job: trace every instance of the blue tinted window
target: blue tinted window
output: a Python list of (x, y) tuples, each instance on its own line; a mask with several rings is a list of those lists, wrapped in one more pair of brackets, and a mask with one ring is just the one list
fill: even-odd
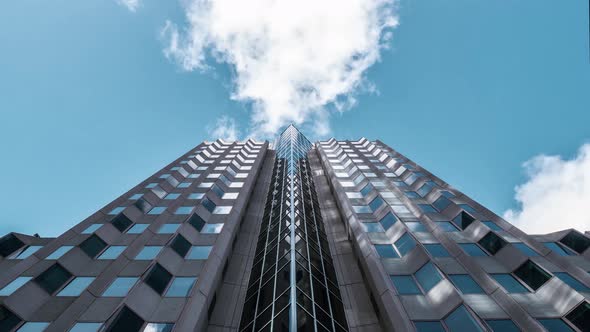
[(440, 244), (424, 244), (425, 247), (430, 254), (435, 257), (449, 257), (450, 255), (448, 251)]
[(375, 211), (383, 205), (383, 200), (378, 196), (369, 203), (369, 205), (373, 212), (374, 211)]
[(502, 231), (503, 229), (499, 226), (493, 222), (491, 221), (482, 221), (482, 223), (492, 230), (497, 231)]
[(416, 245), (416, 243), (414, 239), (407, 233), (406, 233), (396, 241), (395, 244), (396, 247), (402, 256), (404, 256), (408, 254)]
[(417, 191), (417, 193), (423, 197), (424, 197), (433, 189), (435, 184), (431, 181), (428, 181), (420, 187)]
[(74, 247), (72, 246), (62, 246), (53, 252), (53, 253), (46, 257), (46, 259), (58, 259), (60, 258), (71, 249)]
[(43, 247), (41, 246), (29, 246), (24, 250), (14, 257), (14, 259), (23, 259), (27, 258), (33, 254), (37, 251)]
[(525, 244), (523, 243), (512, 243), (516, 248), (526, 255), (529, 256), (533, 257), (534, 256), (538, 256), (538, 254), (531, 248)]
[(488, 320), (485, 322), (489, 325), (493, 332), (520, 332), (520, 330), (511, 320), (507, 319), (500, 319), (498, 320)]
[(216, 204), (212, 202), (209, 198), (205, 197), (202, 201), (201, 203), (209, 212), (213, 212), (216, 206)]
[(456, 274), (452, 275), (448, 275), (454, 285), (464, 294), (479, 294), (484, 293), (482, 289), (469, 275), (465, 274)]
[(172, 323), (148, 323), (143, 331), (146, 332), (171, 332), (173, 328), (174, 324)]
[(428, 204), (418, 204), (419, 208), (425, 213), (439, 212), (435, 209), (435, 208)]
[(17, 331), (18, 332), (41, 332), (45, 330), (49, 324), (49, 322), (26, 322), (25, 324), (20, 327)]
[(190, 187), (191, 183), (189, 182), (183, 182), (179, 184), (178, 187), (179, 188), (186, 188)]
[(168, 194), (165, 198), (167, 200), (173, 200), (177, 199), (180, 195), (179, 193), (172, 193)]
[(353, 209), (355, 213), (372, 213), (372, 211), (369, 206), (363, 205), (361, 206), (353, 206)]
[(490, 274), (508, 293), (526, 293), (530, 291), (524, 286), (510, 274)]
[(56, 296), (78, 296), (94, 281), (95, 277), (76, 277), (61, 291)]
[(170, 297), (186, 297), (189, 293), (196, 279), (197, 278), (191, 277), (176, 277), (172, 282), (165, 295), (165, 296)]
[(188, 197), (188, 199), (194, 200), (201, 199), (204, 197), (204, 193), (191, 193)]
[(483, 329), (477, 322), (464, 306), (460, 306), (445, 318), (444, 321), (448, 328), (450, 332), (480, 331), (484, 331)]
[(82, 230), (82, 234), (90, 234), (92, 233), (101, 227), (104, 224), (93, 224), (91, 225), (83, 231)]
[(147, 214), (152, 215), (158, 215), (164, 212), (166, 208), (167, 207), (155, 207)]
[(382, 232), (384, 231), (380, 223), (376, 222), (364, 222), (366, 223), (362, 223), (364, 227), (366, 232)]
[(390, 276), (393, 283), (399, 294), (405, 295), (412, 294), (422, 294), (419, 288), (414, 280), (412, 276), (406, 275), (401, 276)]
[(171, 176), (169, 175), (171, 174), (163, 174), (158, 177), (161, 179), (165, 179)]
[(157, 186), (157, 183), (149, 183), (145, 188), (149, 189), (153, 188)]
[(451, 198), (456, 196), (452, 193), (448, 191), (441, 191), (440, 193), (444, 196), (448, 198)]
[(417, 332), (446, 332), (441, 323), (437, 321), (430, 321), (426, 322), (414, 322)]
[(224, 224), (222, 223), (206, 223), (208, 224), (204, 224), (204, 225), (200, 232), (203, 234), (216, 234), (220, 233), (222, 229)]
[(111, 246), (105, 250), (97, 259), (102, 260), (111, 259), (115, 259), (125, 250), (126, 246)]
[(115, 279), (111, 285), (107, 288), (103, 294), (103, 296), (122, 297), (126, 296), (130, 289), (134, 286), (138, 279), (137, 277), (120, 277)]
[(115, 208), (108, 213), (110, 215), (115, 215), (120, 213), (126, 208), (124, 207), (117, 207)]
[(178, 207), (175, 212), (176, 215), (186, 215), (191, 214), (195, 207), (191, 206), (180, 206), (182, 207)]
[(408, 186), (403, 182), (399, 181), (393, 181), (393, 184), (397, 187), (404, 188)]
[(178, 228), (179, 228), (180, 224), (165, 224), (161, 226), (157, 233), (160, 234), (171, 234), (175, 233)]
[(223, 197), (223, 196), (225, 192), (216, 184), (214, 184), (211, 189), (219, 198)]
[(162, 246), (145, 246), (138, 254), (135, 258), (137, 260), (151, 260), (155, 258), (159, 253), (162, 248)]
[(428, 262), (415, 273), (415, 276), (419, 284), (421, 285), (425, 292), (427, 292), (431, 289), (442, 280), (442, 277), (438, 271), (432, 263)]
[(375, 247), (380, 257), (389, 258), (399, 258), (399, 256), (398, 255), (390, 244), (375, 244)]
[(590, 288), (584, 285), (576, 279), (572, 277), (572, 276), (565, 272), (554, 272), (554, 275), (567, 284), (572, 288), (577, 291), (586, 292), (590, 292)]
[(460, 243), (459, 246), (470, 256), (488, 256), (480, 247), (475, 244), (471, 243)]
[(474, 213), (476, 213), (476, 210), (469, 205), (467, 204), (458, 204), (463, 210), (473, 214)]
[(435, 201), (434, 201), (432, 205), (439, 211), (442, 211), (448, 207), (452, 202), (447, 198), (443, 196), (441, 196)]
[(207, 259), (212, 249), (212, 246), (193, 246), (187, 257), (187, 259), (193, 259), (200, 260)]
[(407, 191), (403, 193), (409, 198), (413, 199), (420, 198), (420, 197), (416, 192), (412, 191)]
[(451, 223), (447, 221), (440, 221), (435, 223), (444, 231), (447, 232), (455, 232), (459, 231), (456, 227), (456, 226)]
[(374, 187), (370, 184), (368, 184), (361, 190), (361, 194), (364, 196), (367, 196), (371, 191), (373, 188)]
[(127, 232), (129, 234), (139, 234), (143, 232), (147, 227), (148, 229), (149, 224), (136, 224), (130, 228)]
[(128, 199), (133, 200), (137, 200), (143, 196), (143, 194), (135, 194), (133, 195)]
[(560, 319), (539, 319), (538, 321), (546, 328), (548, 332), (572, 332), (575, 331), (571, 328), (564, 322)]
[(8, 296), (12, 294), (13, 292), (17, 290), (30, 280), (33, 278), (31, 277), (18, 277), (13, 281), (0, 290), (0, 296)]
[(566, 256), (575, 255), (577, 254), (567, 248), (555, 242), (546, 242), (544, 243), (543, 243), (546, 247), (557, 253), (557, 254), (561, 256)]
[(100, 327), (102, 326), (102, 323), (77, 323), (68, 331), (71, 332), (98, 332)]
[(397, 218), (390, 212), (389, 212), (379, 221), (385, 230), (389, 229), (391, 226), (397, 222)]
[(428, 232), (428, 231), (425, 226), (421, 223), (416, 221), (417, 222), (405, 222), (406, 225), (411, 231), (416, 232)]

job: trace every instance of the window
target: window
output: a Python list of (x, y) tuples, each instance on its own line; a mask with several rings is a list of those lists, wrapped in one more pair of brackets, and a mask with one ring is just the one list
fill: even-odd
[(20, 240), (13, 234), (8, 234), (0, 238), (0, 256), (6, 257), (8, 256), (17, 250), (24, 246), (24, 243)]
[(43, 289), (50, 294), (52, 294), (64, 285), (73, 275), (59, 264), (54, 264), (42, 273), (35, 278), (34, 281), (36, 283)]
[(417, 192), (420, 196), (424, 197), (434, 188), (435, 184), (435, 183), (431, 181), (426, 181), (417, 191)]
[(177, 230), (179, 228), (180, 224), (165, 224), (161, 226), (157, 233), (160, 234), (174, 234)]
[(202, 229), (201, 232), (203, 234), (218, 234), (220, 233), (222, 229), (224, 224), (222, 223), (213, 223), (209, 224), (205, 224)]
[(14, 259), (23, 259), (27, 258), (43, 247), (41, 246), (29, 246), (15, 256)]
[(117, 277), (111, 284), (104, 292), (101, 296), (110, 297), (123, 297), (127, 295), (130, 290), (136, 283), (138, 279), (137, 277)]
[(450, 255), (448, 251), (440, 244), (424, 244), (424, 246), (429, 253), (434, 257), (450, 257)]
[(18, 332), (41, 332), (45, 330), (50, 323), (48, 322), (27, 322), (21, 326), (17, 331)]
[(223, 197), (223, 196), (225, 192), (216, 184), (212, 186), (211, 191), (213, 191), (216, 195), (216, 196), (220, 198)]
[(100, 328), (102, 325), (102, 323), (94, 323), (78, 322), (67, 332), (98, 332)]
[(134, 224), (127, 232), (127, 234), (141, 234), (144, 230), (148, 228), (149, 224)]
[(421, 223), (417, 221), (408, 221), (403, 223), (413, 232), (428, 232), (428, 231), (425, 226)]
[(428, 262), (418, 270), (415, 274), (415, 276), (418, 282), (424, 290), (426, 292), (430, 291), (431, 289), (443, 279), (441, 275), (431, 262)]
[(182, 207), (178, 207), (175, 212), (175, 215), (187, 215), (191, 214), (195, 207), (193, 206), (180, 206)]
[(380, 223), (376, 222), (364, 222), (362, 224), (365, 230), (365, 232), (382, 232), (384, 231)]
[(163, 213), (166, 209), (166, 207), (162, 207), (158, 206), (153, 208), (148, 212), (148, 215), (159, 215)]
[(581, 254), (587, 250), (590, 245), (590, 239), (579, 233), (575, 231), (571, 231), (559, 241), (564, 244), (578, 253)]
[(205, 221), (197, 214), (195, 213), (188, 219), (188, 223), (192, 225), (196, 230), (200, 232), (204, 226), (205, 225)]
[(525, 293), (530, 291), (525, 287), (510, 274), (491, 274), (492, 277), (504, 288), (506, 292), (511, 293)]
[(94, 232), (102, 226), (102, 224), (93, 224), (91, 225), (83, 231), (82, 230), (81, 234), (90, 234)]
[(574, 332), (565, 322), (560, 319), (538, 319), (539, 323), (545, 327), (547, 331), (552, 332)]
[(96, 235), (92, 235), (89, 237), (79, 245), (79, 248), (91, 258), (93, 259), (102, 251), (106, 248), (107, 244), (100, 238)]
[(440, 212), (441, 212), (447, 208), (452, 203), (449, 199), (444, 196), (440, 196), (437, 200), (432, 203), (433, 206)]
[(522, 331), (510, 320), (508, 319), (499, 319), (495, 320), (486, 320), (486, 322), (493, 332), (518, 332)]
[(416, 246), (416, 242), (415, 241), (410, 234), (406, 232), (406, 233), (399, 238), (395, 243), (395, 247), (397, 248), (399, 252), (402, 257), (406, 255)]
[(225, 193), (222, 197), (222, 199), (227, 200), (233, 199), (237, 199), (237, 198), (239, 194), (240, 193)]
[(143, 332), (171, 332), (175, 324), (171, 323), (148, 323), (144, 329), (143, 328)]
[(397, 218), (390, 212), (388, 212), (379, 222), (383, 227), (384, 230), (387, 230), (397, 222)]
[(0, 331), (10, 331), (15, 327), (21, 323), (21, 319), (5, 307), (1, 305), (0, 306)]
[(553, 274), (573, 289), (580, 292), (590, 292), (590, 287), (588, 287), (581, 283), (581, 282), (574, 278), (569, 274), (565, 272), (554, 272)]
[(367, 213), (372, 213), (372, 211), (369, 206), (363, 205), (361, 206), (353, 206), (353, 208), (354, 212), (358, 214)]
[(429, 204), (418, 204), (418, 207), (425, 213), (429, 213), (438, 212), (434, 207)]
[(572, 251), (572, 250), (556, 242), (544, 242), (543, 244), (548, 248), (555, 252), (556, 253), (561, 256), (565, 256), (576, 255), (576, 253)]
[(482, 223), (492, 230), (495, 231), (502, 231), (503, 229), (499, 226), (493, 222), (491, 221), (482, 221)]
[(447, 232), (455, 232), (459, 231), (455, 225), (447, 221), (439, 221), (435, 223), (444, 231)]
[(217, 205), (213, 202), (207, 197), (206, 197), (202, 200), (201, 204), (210, 212), (212, 212), (215, 210), (216, 206)]
[(462, 304), (444, 319), (444, 322), (450, 332), (475, 331), (479, 331), (484, 332), (483, 328), (478, 324), (476, 320), (467, 310)]
[(393, 283), (399, 294), (403, 295), (407, 295), (422, 294), (419, 288), (414, 279), (411, 275), (403, 275), (397, 276), (393, 275), (390, 276)]
[(354, 192), (346, 192), (347, 197), (350, 199), (360, 199), (364, 197), (360, 194), (362, 193)]
[(111, 215), (116, 215), (122, 212), (125, 208), (126, 207), (121, 207), (117, 207), (112, 210), (107, 214)]
[(30, 277), (18, 277), (10, 283), (1, 289), (0, 290), (0, 296), (8, 296), (10, 295), (21, 287), (30, 280), (33, 279)]
[(157, 183), (150, 183), (144, 188), (149, 189), (153, 188), (157, 186)]
[(408, 191), (404, 192), (405, 196), (411, 199), (414, 199), (421, 198), (416, 192), (412, 191)]
[(203, 260), (208, 258), (209, 255), (212, 249), (212, 246), (192, 246), (192, 247), (187, 257), (187, 259)]
[(444, 328), (440, 322), (436, 321), (415, 321), (414, 324), (416, 328), (417, 332), (446, 332)]
[(478, 241), (481, 247), (482, 247), (488, 252), (492, 255), (494, 255), (507, 244), (505, 240), (501, 238), (494, 233), (490, 231), (482, 238)]
[(575, 326), (581, 331), (590, 331), (590, 303), (587, 302), (583, 302), (568, 314), (567, 313), (566, 318)]
[(218, 206), (214, 209), (213, 214), (223, 214), (221, 215), (229, 214), (232, 208), (232, 206)]
[(463, 211), (461, 211), (453, 220), (454, 224), (462, 230), (464, 230), (471, 224), (475, 221), (475, 219), (467, 213)]
[(53, 253), (46, 257), (46, 259), (54, 259), (56, 260), (60, 258), (66, 253), (74, 247), (72, 246), (62, 246), (53, 252)]
[(193, 179), (195, 179), (199, 177), (201, 175), (197, 173), (192, 173), (190, 174), (189, 174), (188, 178)]
[(196, 280), (196, 278), (192, 277), (176, 277), (172, 282), (165, 295), (167, 297), (187, 297)]
[(538, 256), (538, 254), (531, 248), (525, 244), (520, 242), (518, 243), (512, 243), (513, 247), (514, 246), (524, 254), (531, 257), (536, 256)]
[(132, 221), (123, 214), (121, 213), (111, 220), (111, 224), (117, 229), (121, 232), (123, 232), (130, 227), (133, 223)]
[(137, 260), (150, 260), (155, 259), (157, 255), (158, 255), (162, 248), (162, 246), (144, 246), (144, 247), (138, 254), (135, 258)]
[(488, 256), (480, 247), (475, 244), (471, 243), (460, 243), (459, 246), (470, 256), (478, 257), (483, 256)]
[(56, 296), (78, 296), (93, 282), (95, 278), (93, 277), (76, 277), (64, 288)]
[(365, 197), (372, 191), (373, 187), (371, 184), (367, 184), (360, 192), (363, 197)]
[(129, 307), (124, 306), (114, 320), (111, 325), (107, 328), (105, 332), (117, 332), (121, 331), (130, 332), (139, 332), (144, 324), (144, 321), (135, 313), (128, 308)]
[(163, 293), (173, 276), (164, 268), (160, 264), (156, 264), (150, 271), (144, 281), (149, 286), (160, 295)]
[(204, 197), (204, 193), (191, 193), (190, 195), (189, 193), (188, 199), (194, 200), (198, 200), (203, 198)]
[(109, 246), (103, 253), (99, 255), (97, 259), (102, 260), (110, 260), (118, 258), (121, 253), (126, 249), (126, 246)]
[(376, 244), (374, 245), (376, 249), (376, 250), (380, 257), (385, 258), (399, 258), (399, 256), (391, 244)]
[(128, 199), (133, 200), (137, 200), (143, 196), (143, 194), (135, 194), (133, 195)]
[(170, 246), (174, 251), (184, 258), (192, 246), (191, 243), (182, 236), (180, 234), (175, 237)]
[(482, 288), (475, 282), (472, 277), (467, 274), (450, 274), (449, 277), (451, 281), (455, 286), (458, 289), (464, 294), (483, 294), (484, 292)]
[(183, 182), (179, 184), (178, 187), (179, 188), (186, 188), (190, 187), (191, 183), (192, 182)]
[(179, 193), (171, 193), (167, 195), (166, 195), (164, 199), (169, 200), (174, 200), (181, 196), (180, 195)]
[(536, 291), (540, 287), (551, 278), (550, 274), (545, 271), (538, 266), (530, 260), (528, 260), (512, 273), (518, 277), (532, 289)]

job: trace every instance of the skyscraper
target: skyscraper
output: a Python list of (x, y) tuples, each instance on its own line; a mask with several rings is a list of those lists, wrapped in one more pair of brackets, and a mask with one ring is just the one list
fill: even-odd
[(361, 331), (590, 331), (590, 237), (572, 229), (544, 235), (528, 235), (380, 141), (338, 141), (334, 139), (313, 143), (291, 125), (273, 142), (203, 142), (56, 239), (12, 233), (0, 238), (0, 331), (41, 331)]

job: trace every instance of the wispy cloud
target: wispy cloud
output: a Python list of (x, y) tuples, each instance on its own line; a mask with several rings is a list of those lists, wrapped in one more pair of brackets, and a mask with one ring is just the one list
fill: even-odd
[(134, 12), (138, 9), (140, 5), (140, 1), (138, 0), (117, 0), (117, 1), (119, 4), (124, 6), (129, 10), (133, 12)]
[(248, 104), (252, 106), (251, 122), (253, 134), (263, 136), (274, 135), (279, 128), (291, 122), (300, 125), (309, 125), (316, 130), (316, 134), (323, 135), (329, 132), (329, 117), (331, 112), (340, 112), (346, 110), (356, 103), (355, 94), (368, 87), (364, 74), (369, 67), (379, 60), (381, 51), (391, 39), (391, 29), (398, 24), (394, 0), (305, 0), (291, 1), (269, 0), (187, 0), (186, 9), (187, 26), (180, 28), (172, 22), (167, 22), (162, 32), (167, 44), (164, 53), (188, 71), (208, 69), (207, 60), (211, 58), (220, 63), (230, 64), (234, 73), (234, 87), (231, 98)]
[(590, 143), (581, 146), (576, 156), (570, 160), (565, 160), (560, 156), (554, 156), (540, 155), (533, 158), (523, 164), (528, 178), (527, 182), (515, 188), (515, 198), (520, 205), (519, 209), (506, 211), (503, 217), (526, 232), (535, 233), (546, 233), (561, 230), (567, 228), (575, 228), (581, 231), (590, 230), (590, 216), (587, 212), (590, 205)]
[(236, 123), (235, 119), (227, 116), (222, 116), (218, 118), (214, 126), (210, 126), (208, 130), (210, 138), (214, 140), (220, 138), (226, 141), (234, 141), (239, 140), (240, 134), (238, 127)]

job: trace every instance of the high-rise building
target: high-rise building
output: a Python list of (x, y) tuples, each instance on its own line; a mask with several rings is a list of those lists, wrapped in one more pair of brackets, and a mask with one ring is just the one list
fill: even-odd
[(291, 125), (273, 142), (203, 142), (56, 239), (12, 233), (0, 238), (0, 332), (71, 332), (286, 331), (563, 331), (590, 332), (590, 237), (573, 229), (544, 235), (526, 234), (379, 140), (338, 141), (334, 139), (312, 143)]

